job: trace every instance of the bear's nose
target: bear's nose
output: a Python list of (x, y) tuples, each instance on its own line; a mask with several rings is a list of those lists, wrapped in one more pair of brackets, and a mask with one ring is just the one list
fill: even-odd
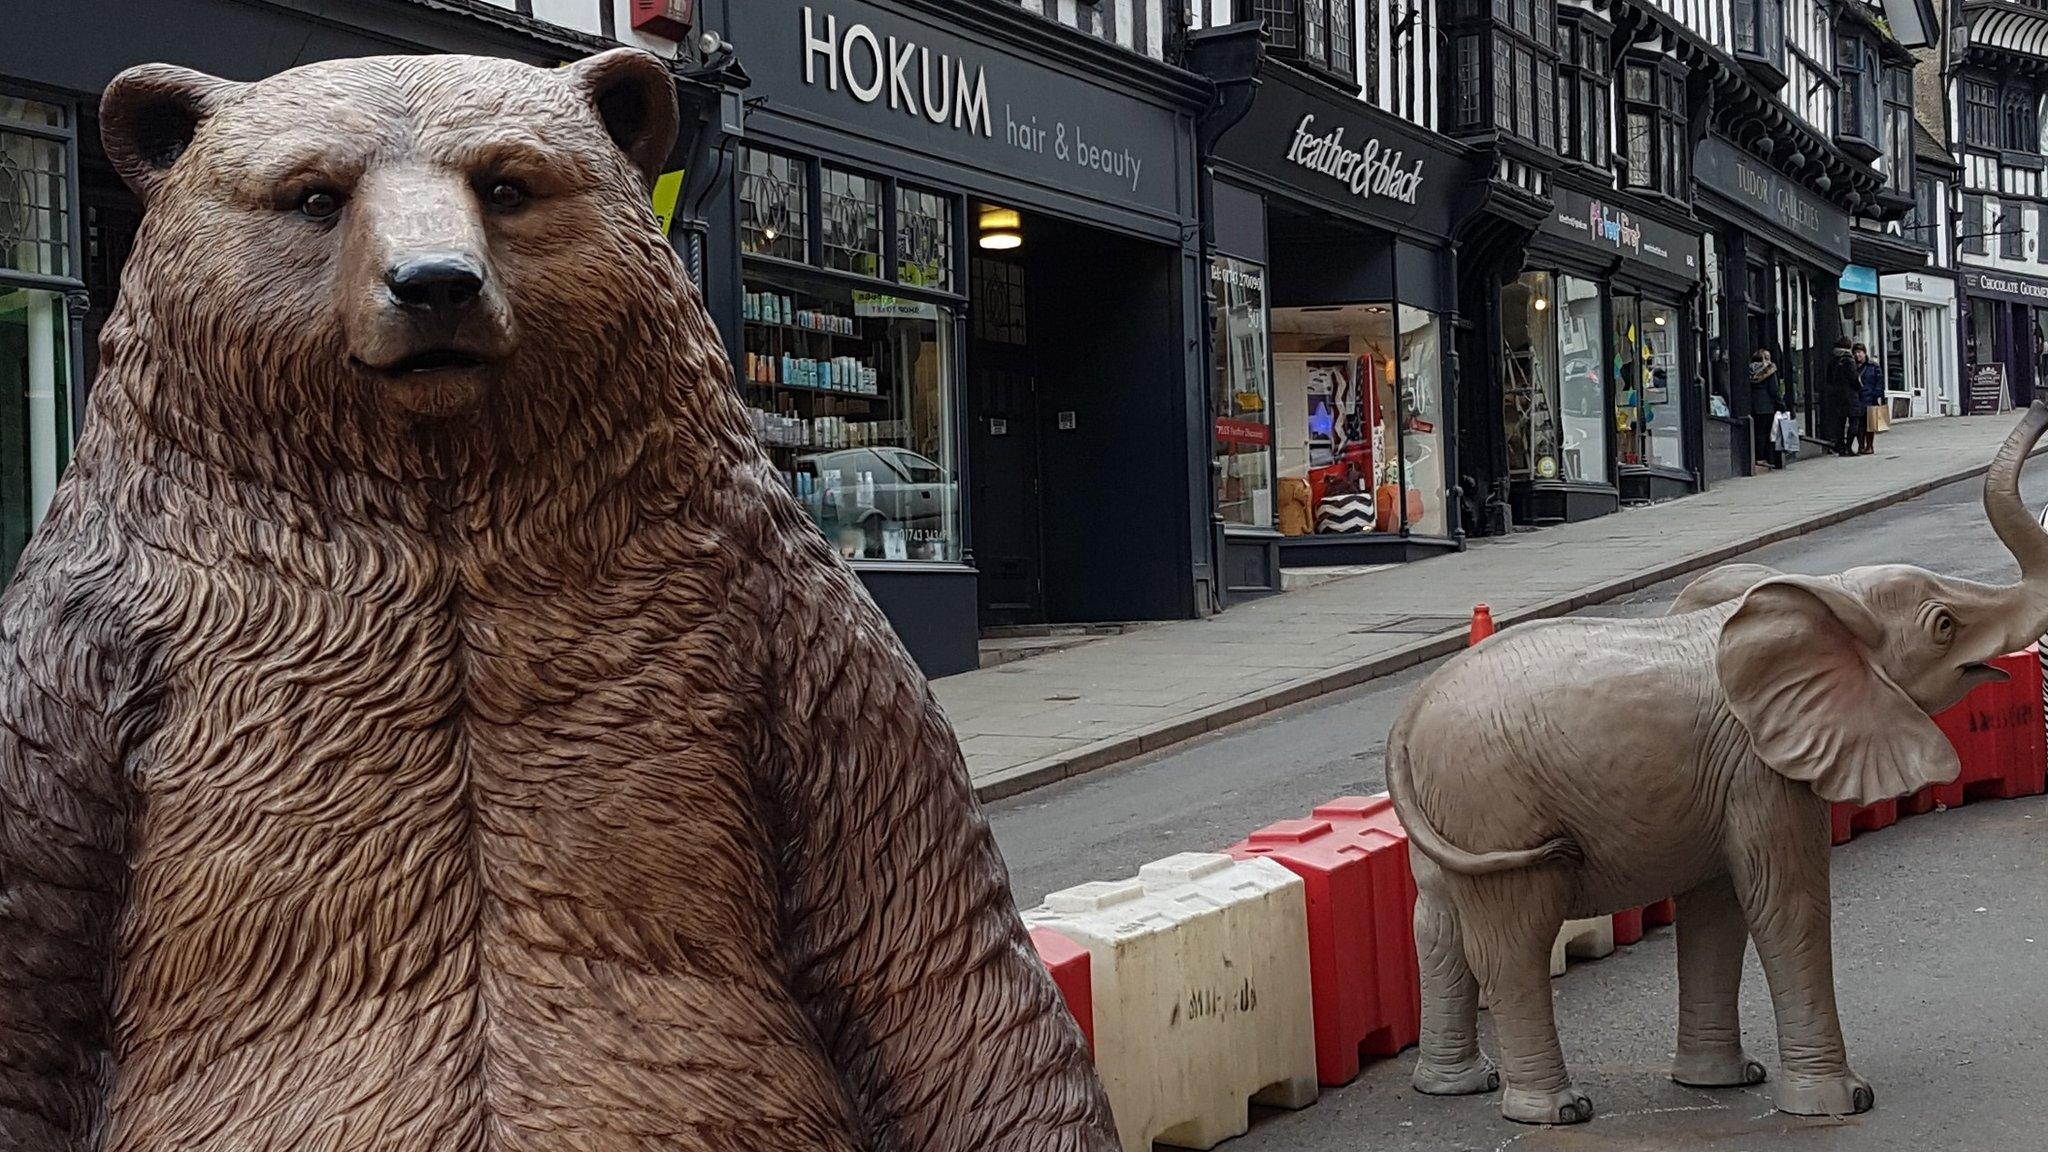
[(402, 306), (436, 311), (457, 309), (476, 301), (484, 286), (484, 270), (475, 258), (461, 252), (440, 252), (411, 256), (392, 264), (385, 273), (385, 281), (393, 298)]

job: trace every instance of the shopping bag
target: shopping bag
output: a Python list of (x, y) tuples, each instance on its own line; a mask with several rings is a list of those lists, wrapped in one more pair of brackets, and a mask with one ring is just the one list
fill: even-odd
[(1866, 426), (1869, 432), (1874, 434), (1888, 430), (1891, 423), (1891, 413), (1889, 404), (1872, 405), (1868, 409)]

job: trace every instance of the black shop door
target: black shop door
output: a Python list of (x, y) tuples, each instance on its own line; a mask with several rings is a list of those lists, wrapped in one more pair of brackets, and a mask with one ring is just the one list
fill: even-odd
[(975, 558), (981, 584), (981, 624), (985, 627), (1036, 624), (1046, 621), (1042, 532), (1038, 387), (1034, 374), (997, 350), (983, 346), (976, 348), (978, 365), (970, 373), (972, 488), (971, 518)]

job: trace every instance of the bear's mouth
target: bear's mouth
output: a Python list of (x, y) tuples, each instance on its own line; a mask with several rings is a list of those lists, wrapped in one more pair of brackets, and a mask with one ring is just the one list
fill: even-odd
[(411, 353), (387, 365), (377, 366), (377, 370), (388, 375), (398, 376), (478, 368), (484, 366), (485, 360), (476, 354), (453, 348), (432, 348)]

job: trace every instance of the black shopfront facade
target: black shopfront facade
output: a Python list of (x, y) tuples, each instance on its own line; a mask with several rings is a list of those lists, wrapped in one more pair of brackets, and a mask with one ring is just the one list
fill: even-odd
[(1701, 417), (1707, 403), (1696, 373), (1696, 324), (1701, 266), (1699, 229), (1680, 209), (1657, 209), (1562, 172), (1551, 181), (1552, 211), (1534, 231), (1520, 275), (1502, 287), (1500, 296), (1502, 411), (1515, 522), (1540, 525), (1582, 520), (1611, 512), (1623, 504), (1649, 503), (1689, 494), (1701, 488)]
[(1201, 275), (1193, 126), (1210, 88), (1194, 77), (1004, 5), (962, 7), (933, 0), (816, 0), (807, 4), (707, 3), (702, 20), (732, 44), (750, 81), (746, 113), (724, 144), (732, 178), (710, 212), (710, 234), (727, 245), (707, 257), (707, 299), (735, 361), (736, 383), (782, 478), (853, 567), (929, 676), (976, 668), (979, 636), (991, 629), (1197, 616), (1215, 603), (1206, 501), (1208, 443), (1200, 432)]
[[(1696, 213), (1709, 229), (1705, 244), (1708, 335), (1705, 366), (1711, 391), (1724, 397), (1735, 420), (1751, 414), (1748, 365), (1756, 349), (1769, 348), (1805, 437), (1822, 434), (1819, 399), (1828, 356), (1840, 334), (1839, 280), (1851, 260), (1852, 231), (1848, 214), (1813, 191), (1715, 133), (1704, 137), (1695, 153)], [(1751, 440), (1734, 434), (1723, 450), (1735, 457), (1724, 465), (1737, 474), (1748, 474), (1755, 466)]]
[(1997, 410), (1989, 381), (2004, 380), (2004, 403), (2023, 407), (2048, 388), (2048, 280), (2007, 271), (1964, 266), (1959, 276), (1963, 313), (1960, 321), (1963, 380), (1973, 382), (1962, 397), (1967, 411), (1974, 413)]
[(1281, 568), (1405, 561), (1456, 549), (1463, 545), (1452, 491), (1457, 420), (1451, 334), (1457, 323), (1452, 229), (1474, 165), (1462, 147), (1359, 100), (1354, 94), (1289, 63), (1267, 59), (1251, 106), (1214, 146), (1211, 281), (1215, 307), (1209, 431), (1226, 590), (1240, 596), (1279, 588)]

